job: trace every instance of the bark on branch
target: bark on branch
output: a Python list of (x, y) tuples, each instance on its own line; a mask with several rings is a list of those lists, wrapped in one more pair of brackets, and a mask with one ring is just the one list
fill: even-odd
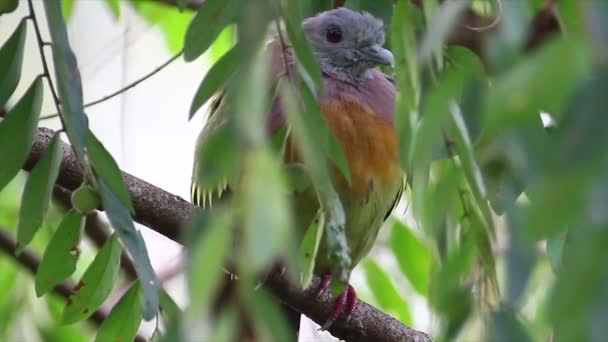
[[(123, 171), (123, 176), (131, 194), (136, 213), (134, 219), (152, 229), (175, 241), (180, 242), (181, 229), (195, 211), (201, 210), (180, 197), (171, 194), (131, 175)], [(416, 342), (431, 341), (430, 337), (426, 334), (407, 327), (397, 320), (366, 303), (360, 302), (357, 308), (348, 321), (339, 320), (335, 322), (329, 330), (332, 335), (350, 341), (407, 341)], [(266, 284), (271, 291), (284, 302), (321, 325), (328, 316), (334, 305), (334, 299), (328, 294), (317, 295), (317, 291), (311, 290), (303, 291), (289, 281), (279, 273), (273, 273), (267, 279)], [(81, 182), (83, 174), (71, 149), (64, 145), (64, 159), (62, 163), (57, 183), (66, 189), (73, 190), (77, 188)], [(47, 128), (39, 128), (34, 141), (31, 152), (23, 168), (28, 171), (41, 159), (55, 132)], [(317, 276), (313, 281), (311, 289), (319, 285), (320, 280)]]

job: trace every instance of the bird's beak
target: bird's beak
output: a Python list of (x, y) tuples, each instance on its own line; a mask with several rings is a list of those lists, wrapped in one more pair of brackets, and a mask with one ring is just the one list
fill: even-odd
[(362, 49), (363, 57), (366, 60), (372, 63), (379, 65), (387, 65), (394, 66), (394, 59), (393, 55), (389, 50), (384, 48), (379, 45), (375, 44)]

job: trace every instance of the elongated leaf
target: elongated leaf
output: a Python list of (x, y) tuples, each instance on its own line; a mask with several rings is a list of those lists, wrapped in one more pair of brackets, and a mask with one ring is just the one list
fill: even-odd
[(473, 155), (473, 147), (463, 116), (458, 105), (453, 102), (450, 106), (451, 117), (450, 117), (455, 128), (455, 144), (464, 174), (475, 198), (477, 206), (481, 211), (484, 221), (484, 225), (488, 228), (490, 233), (495, 234), (492, 214), (487, 199), (485, 185), (481, 171)]
[(83, 225), (83, 215), (73, 210), (65, 214), (65, 215), (48, 245), (43, 256), (35, 278), (35, 285), (36, 293), (39, 297), (50, 291), (57, 285), (72, 275), (76, 268), (76, 264), (80, 254), (78, 245)]
[(61, 0), (61, 4), (63, 16), (64, 16), (65, 20), (69, 21), (71, 19), (74, 12), (75, 0)]
[(244, 210), (243, 222), (245, 226), (245, 247), (248, 263), (253, 270), (260, 271), (268, 267), (270, 262), (278, 256), (290, 256), (295, 247), (293, 239), (291, 209), (287, 189), (286, 181), (282, 172), (280, 162), (276, 157), (264, 150), (251, 153), (248, 157), (248, 161), (246, 167), (247, 171), (243, 178), (243, 204)]
[(18, 0), (0, 0), (0, 15), (13, 12), (18, 6)]
[(395, 315), (400, 321), (409, 326), (411, 326), (413, 322), (411, 313), (407, 302), (401, 295), (387, 272), (377, 263), (372, 259), (368, 257), (363, 264), (367, 283), (376, 299), (380, 305), (387, 313)]
[(62, 142), (58, 133), (53, 138), (41, 160), (36, 165), (32, 170), (25, 185), (19, 215), (19, 220), (17, 230), (17, 239), (19, 243), (19, 250), (22, 251), (31, 241), (38, 230), (41, 226), (49, 206), (52, 190), (59, 173), (59, 169), (63, 156)]
[(312, 221), (305, 234), (300, 246), (300, 265), (302, 273), (301, 286), (304, 289), (309, 286), (314, 274), (313, 273), (315, 266), (315, 262), (321, 239), (323, 235), (325, 222), (325, 217), (322, 211), (320, 210)]
[(89, 266), (78, 284), (74, 290), (75, 293), (70, 297), (63, 313), (62, 320), (63, 324), (73, 323), (84, 319), (88, 317), (102, 305), (111, 292), (118, 279), (119, 264), (120, 256), (122, 249), (116, 235), (112, 235), (101, 249), (93, 261)]
[(232, 222), (231, 217), (227, 215), (215, 216), (209, 221), (209, 216), (200, 213), (189, 222), (187, 231), (200, 231), (203, 235), (196, 240), (191, 248), (192, 252), (190, 269), (189, 288), (192, 303), (196, 303), (196, 307), (202, 310), (207, 309), (215, 291), (221, 283), (223, 273), (222, 268), (224, 260), (228, 255), (232, 234)]
[[(443, 57), (441, 49), (443, 46), (445, 41), (457, 23), (459, 18), (468, 6), (468, 1), (462, 0), (456, 0), (447, 2), (439, 8), (436, 14), (434, 14), (427, 26), (428, 28), (420, 48), (420, 61), (425, 64), (431, 56), (435, 56), (437, 60), (439, 68), (442, 68), (443, 62)], [(425, 5), (425, 9), (429, 8)]]
[(180, 308), (174, 300), (165, 290), (161, 288), (160, 297), (160, 305), (164, 314), (167, 316), (169, 322), (173, 321), (177, 319), (182, 310)]
[(14, 178), (22, 167), (30, 151), (36, 129), (41, 107), (42, 99), (42, 80), (39, 76), (34, 82), (19, 101), (0, 123), (0, 166), (0, 191)]
[(66, 27), (61, 9), (61, 4), (59, 0), (49, 0), (44, 2), (49, 30), (51, 35), (52, 43), (53, 58), (55, 69), (56, 80), (59, 96), (61, 100), (61, 108), (66, 131), (75, 153), (80, 161), (84, 163), (84, 152), (86, 140), (88, 124), (88, 120), (83, 108), (82, 84), (76, 58), (70, 46)]
[(231, 23), (236, 12), (238, 2), (234, 0), (206, 0), (200, 7), (196, 15), (192, 20), (185, 36), (184, 51), (184, 57), (186, 61), (192, 61), (204, 53), (227, 25)]
[(119, 19), (120, 18), (121, 10), (121, 0), (106, 0), (106, 3), (113, 15), (115, 19)]
[(225, 54), (209, 69), (196, 92), (190, 108), (189, 119), (191, 119), (198, 110), (224, 85), (234, 72), (239, 64), (239, 49), (237, 45)]
[(97, 178), (98, 187), (104, 209), (116, 233), (134, 261), (136, 271), (144, 291), (143, 304), (143, 319), (150, 320), (154, 318), (159, 308), (159, 282), (150, 261), (147, 251), (145, 243), (140, 231), (136, 230), (128, 210), (114, 194), (101, 178)]
[(107, 342), (112, 341), (116, 342), (123, 341), (133, 341), (136, 335), (142, 320), (141, 295), (142, 288), (138, 281), (131, 285), (130, 289), (124, 294), (116, 305), (112, 309), (109, 315), (104, 321), (98, 329), (95, 341), (102, 342)]
[[(27, 21), (23, 20), (21, 23), (0, 49), (0, 79), (0, 107), (4, 106), (18, 85), (21, 75), (23, 60), (24, 44), (27, 33)], [(10, 9), (11, 5), (6, 3), (8, 9)], [(14, 1), (15, 8), (17, 4), (17, 0)], [(0, 7), (0, 14), (2, 13), (2, 9)]]
[(112, 192), (120, 201), (123, 205), (127, 207), (130, 213), (133, 214), (134, 210), (127, 187), (124, 182), (120, 169), (111, 154), (107, 151), (102, 143), (96, 137), (90, 129), (87, 138), (87, 149), (93, 168), (98, 176), (100, 177)]
[(319, 64), (305, 35), (301, 25), (303, 19), (296, 1), (286, 1), (286, 5), (282, 7), (285, 9), (285, 25), (290, 42), (293, 44), (293, 48), (299, 62), (303, 67), (307, 74), (312, 80), (316, 88), (319, 90), (323, 89), (324, 85), (319, 66)]
[(518, 341), (523, 342), (530, 342), (534, 341), (531, 337), (527, 329), (516, 316), (516, 313), (511, 310), (503, 310), (501, 311), (493, 312), (491, 316), (491, 330), (490, 328), (491, 336), (489, 340), (499, 342)]
[(428, 296), (430, 271), (431, 269), (432, 255), (430, 249), (412, 233), (411, 229), (407, 227), (400, 221), (396, 221), (392, 228), (390, 241), (390, 245), (396, 257), (402, 272), (408, 279), (416, 291), (424, 296)]

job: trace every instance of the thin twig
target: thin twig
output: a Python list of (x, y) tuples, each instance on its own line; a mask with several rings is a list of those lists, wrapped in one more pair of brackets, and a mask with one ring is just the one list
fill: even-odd
[(35, 31), (38, 49), (39, 51), (43, 68), (43, 76), (47, 79), (50, 90), (51, 90), (52, 98), (58, 114), (55, 116), (59, 116), (61, 121), (62, 126), (65, 130), (66, 125), (62, 115), (61, 114), (60, 101), (56, 90), (52, 81), (49, 69), (44, 50), (44, 46), (50, 45), (50, 43), (43, 41), (38, 21), (36, 17), (35, 12), (33, 6), (33, 0), (28, 0), (29, 14), (28, 18), (32, 20)]
[[(23, 252), (18, 255), (16, 255), (17, 242), (7, 231), (4, 227), (0, 227), (0, 250), (4, 251), (5, 254), (13, 258), (21, 265), (33, 274), (36, 274), (40, 264), (40, 258), (30, 250), (26, 248)], [(73, 295), (73, 291), (75, 284), (67, 281), (56, 286), (53, 290), (55, 293), (67, 300)], [(98, 325), (101, 325), (107, 317), (107, 315), (98, 309), (88, 319)], [(141, 342), (146, 341), (145, 337), (137, 335), (134, 341)]]
[[(153, 76), (162, 70), (182, 55), (182, 50), (162, 64), (154, 69), (154, 70), (133, 82), (114, 92), (101, 98), (91, 102), (85, 104), (84, 108), (90, 107), (106, 101), (129, 90), (137, 85)], [(40, 121), (41, 120), (51, 119), (60, 116), (59, 112), (40, 117)]]

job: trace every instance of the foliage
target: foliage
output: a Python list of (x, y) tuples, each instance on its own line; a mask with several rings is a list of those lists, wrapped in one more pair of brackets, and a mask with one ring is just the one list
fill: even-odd
[[(226, 338), (235, 332), (240, 306), (265, 318), (254, 322), (262, 337), (281, 339), (286, 333), (284, 320), (264, 288), (254, 292), (259, 278), (278, 258), (291, 269), (303, 269), (302, 284), (309, 285), (322, 234), (326, 234), (338, 288), (349, 279), (350, 257), (345, 244), (343, 207), (327, 173), (332, 162), (349, 178), (345, 157), (321, 116), (315, 92), (323, 87), (321, 72), (299, 25), (302, 19), (339, 2), (354, 9), (365, 10), (385, 20), (389, 46), (398, 61), (390, 73), (399, 88), (395, 123), (399, 134), (401, 164), (407, 179), (407, 225), (402, 217), (389, 220), (392, 226), (373, 256), (361, 263), (371, 302), (409, 325), (417, 325), (414, 303), (422, 300), (436, 318), (439, 327), (431, 333), (440, 340), (485, 338), (489, 340), (601, 340), (606, 334), (608, 239), (608, 139), (606, 134), (608, 99), (608, 8), (603, 0), (563, 0), (556, 4), (563, 31), (532, 49), (527, 44), (527, 24), (543, 8), (540, 0), (496, 1), (450, 1), (441, 6), (436, 0), (424, 0), (419, 8), (410, 1), (336, 1), (206, 0), (196, 12), (163, 3), (105, 1), (116, 19), (127, 5), (164, 30), (170, 50), (183, 51), (186, 62), (210, 52), (214, 65), (202, 79), (186, 118), (190, 118), (220, 90), (234, 92), (235, 118), (200, 155), (200, 168), (216, 165), (201, 182), (214, 185), (222, 176), (239, 174), (242, 188), (208, 214), (196, 215), (186, 228), (189, 255), (187, 272), (191, 303), (182, 313), (159, 285), (141, 235), (133, 223), (133, 202), (116, 161), (88, 126), (77, 60), (70, 46), (65, 21), (78, 3), (72, 0), (47, 0), (44, 5), (52, 44), (52, 69), (43, 57), (43, 76), (25, 80), (21, 72), (26, 31), (34, 29), (41, 53), (44, 47), (39, 25), (43, 12), (21, 22), (0, 49), (0, 105), (8, 109), (0, 127), (0, 224), (18, 238), (20, 252), (29, 246), (45, 253), (35, 278), (35, 294), (44, 295), (55, 322), (72, 323), (86, 319), (106, 301), (119, 281), (119, 260), (123, 247), (133, 259), (139, 280), (120, 299), (99, 331), (98, 339), (132, 340), (142, 320), (154, 319), (162, 306), (168, 325), (166, 339), (189, 330), (203, 337)], [(34, 139), (43, 97), (51, 96), (61, 114), (62, 128), (78, 158), (85, 177), (82, 185), (98, 196), (115, 232), (85, 267), (79, 249), (82, 214), (48, 209), (63, 147), (58, 133), (45, 156), (27, 177), (19, 205), (18, 176)], [(283, 167), (275, 152), (286, 139), (266, 136), (264, 120), (277, 86), (267, 79), (267, 67), (261, 54), (267, 36), (278, 29), (291, 42), (301, 66), (284, 95), (292, 136), (298, 142), (324, 209), (300, 241), (291, 227), (296, 217), (286, 192), (304, 175)], [(0, 318), (0, 337), (7, 337), (15, 316), (8, 313), (26, 302), (21, 273), (3, 256), (0, 260)], [(468, 10), (501, 18), (497, 26), (480, 33), (485, 40), (483, 52), (448, 45), (449, 34), (460, 28), (463, 15)], [(239, 276), (237, 301), (214, 313), (213, 303), (224, 278), (224, 264)], [(79, 266), (83, 274), (69, 302), (60, 304), (50, 292), (53, 286), (73, 277)], [(81, 329), (39, 327), (39, 334), (50, 340), (71, 336), (77, 341), (84, 339)], [(32, 85), (10, 108), (6, 105), (20, 81)], [(0, 15), (10, 15), (17, 5), (15, 1), (0, 1)], [(42, 92), (50, 70), (55, 71), (52, 92)], [(201, 320), (218, 320), (211, 331), (200, 329)], [(381, 262), (383, 253), (388, 253), (395, 266)], [(553, 125), (544, 125), (540, 114), (552, 117)]]

